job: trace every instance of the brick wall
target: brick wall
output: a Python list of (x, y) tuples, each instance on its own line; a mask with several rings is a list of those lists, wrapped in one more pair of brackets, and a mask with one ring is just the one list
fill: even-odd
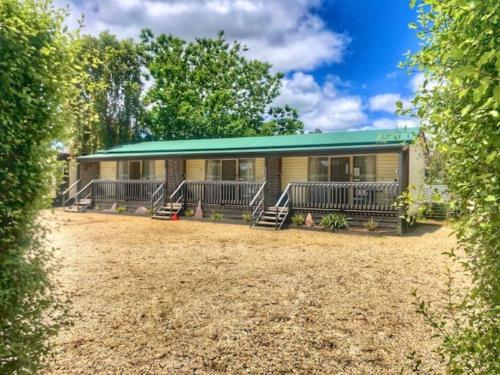
[(281, 157), (267, 157), (266, 160), (266, 182), (267, 180), (265, 191), (265, 202), (266, 206), (270, 206), (275, 205), (277, 201), (281, 194)]
[(185, 160), (181, 159), (168, 159), (167, 162), (167, 194), (170, 195), (178, 186), (185, 178)]

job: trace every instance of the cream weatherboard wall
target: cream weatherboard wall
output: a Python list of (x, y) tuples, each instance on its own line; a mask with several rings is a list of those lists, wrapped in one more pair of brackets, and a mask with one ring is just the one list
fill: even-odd
[(165, 160), (154, 160), (154, 168), (153, 166), (154, 172), (154, 178), (157, 180), (164, 180), (165, 178)]
[(281, 188), (283, 192), (289, 182), (306, 182), (308, 179), (308, 157), (282, 157), (282, 165)]
[(115, 180), (117, 176), (117, 162), (115, 161), (101, 161), (100, 164), (100, 179), (111, 180)]
[(255, 161), (255, 175), (256, 181), (264, 181), (265, 179), (266, 172), (265, 167), (266, 169), (265, 162), (265, 158), (256, 158)]
[(410, 145), (409, 150), (409, 184), (415, 187), (417, 191), (424, 188), (425, 180), (425, 156), (424, 147), (421, 143), (417, 142), (418, 143)]
[(397, 175), (399, 163), (399, 153), (382, 153), (376, 155), (376, 178), (377, 182), (394, 182), (398, 177)]
[(188, 180), (192, 180), (196, 181), (205, 180), (205, 159), (197, 159), (193, 160), (186, 160), (186, 179)]

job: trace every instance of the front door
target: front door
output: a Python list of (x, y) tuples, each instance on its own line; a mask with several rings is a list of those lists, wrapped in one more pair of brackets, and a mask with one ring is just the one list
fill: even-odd
[(332, 157), (331, 164), (331, 182), (350, 182), (350, 157)]
[(237, 174), (236, 170), (237, 162), (236, 160), (222, 160), (222, 174), (221, 179), (224, 181), (235, 181), (237, 178)]
[[(350, 157), (332, 157), (331, 162), (331, 182), (350, 182)], [(349, 202), (349, 189), (346, 185), (345, 187), (341, 186), (333, 191), (333, 199), (337, 207), (341, 207)]]
[[(233, 159), (228, 160), (222, 160), (222, 175), (221, 177), (222, 181), (237, 181), (237, 160)], [(222, 187), (223, 191), (221, 193), (225, 201), (229, 200), (233, 202), (238, 194), (236, 186), (232, 185), (227, 185)]]
[(141, 161), (130, 161), (129, 166), (129, 179), (141, 179)]

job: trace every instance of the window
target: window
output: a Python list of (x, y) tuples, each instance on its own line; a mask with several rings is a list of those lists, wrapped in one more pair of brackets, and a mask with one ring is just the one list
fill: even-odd
[(221, 178), (221, 160), (207, 160), (206, 176), (207, 180), (220, 180)]
[(128, 179), (129, 175), (129, 162), (127, 161), (119, 161), (118, 164), (118, 179)]
[(321, 157), (309, 157), (308, 181), (315, 182), (322, 182), (326, 181), (337, 182), (371, 182), (376, 181), (376, 155), (364, 155), (360, 156), (343, 156)]
[(155, 161), (153, 160), (145, 160), (143, 163), (143, 174), (142, 178), (150, 180), (154, 180), (156, 178), (155, 169)]
[(371, 182), (376, 180), (375, 172), (375, 155), (369, 155), (365, 156), (353, 156), (353, 182)]
[(206, 161), (206, 180), (218, 180), (233, 181), (237, 180), (248, 181), (255, 181), (255, 159), (214, 159)]
[[(147, 180), (164, 179), (164, 171), (156, 171), (156, 160), (143, 160), (145, 161), (136, 160), (134, 161), (118, 161), (117, 176), (118, 179), (149, 179)], [(157, 172), (159, 173), (157, 176)]]
[(255, 181), (255, 159), (240, 159), (239, 162), (239, 169), (238, 174), (239, 180), (246, 181)]
[(323, 182), (329, 180), (329, 157), (310, 157), (309, 160), (309, 173), (308, 180), (314, 182)]

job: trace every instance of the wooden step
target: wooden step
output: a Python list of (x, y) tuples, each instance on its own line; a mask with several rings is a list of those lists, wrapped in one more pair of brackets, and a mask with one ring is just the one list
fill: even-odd
[(264, 215), (260, 217), (259, 220), (272, 220), (276, 221), (276, 216), (272, 216)]
[(169, 216), (154, 215), (150, 217), (153, 219), (158, 220), (170, 220), (171, 218), (170, 214)]
[(161, 207), (164, 208), (169, 208), (174, 207), (172, 208), (177, 209), (183, 206), (183, 204), (181, 203), (172, 203), (174, 204), (167, 203), (169, 204), (165, 204)]
[[(165, 209), (160, 209), (156, 212), (159, 213), (166, 213), (170, 214), (172, 211), (168, 209), (169, 210)], [(173, 210), (174, 213), (176, 210)]]
[(272, 216), (277, 216), (275, 215), (283, 216), (287, 214), (287, 212), (278, 213), (273, 211), (265, 211), (264, 210), (263, 215)]
[(256, 225), (273, 226), (274, 226), (277, 224), (274, 222), (263, 221), (260, 221), (256, 222)]
[(80, 199), (76, 204), (76, 205), (83, 206), (90, 205), (92, 204), (92, 200), (90, 199)]

